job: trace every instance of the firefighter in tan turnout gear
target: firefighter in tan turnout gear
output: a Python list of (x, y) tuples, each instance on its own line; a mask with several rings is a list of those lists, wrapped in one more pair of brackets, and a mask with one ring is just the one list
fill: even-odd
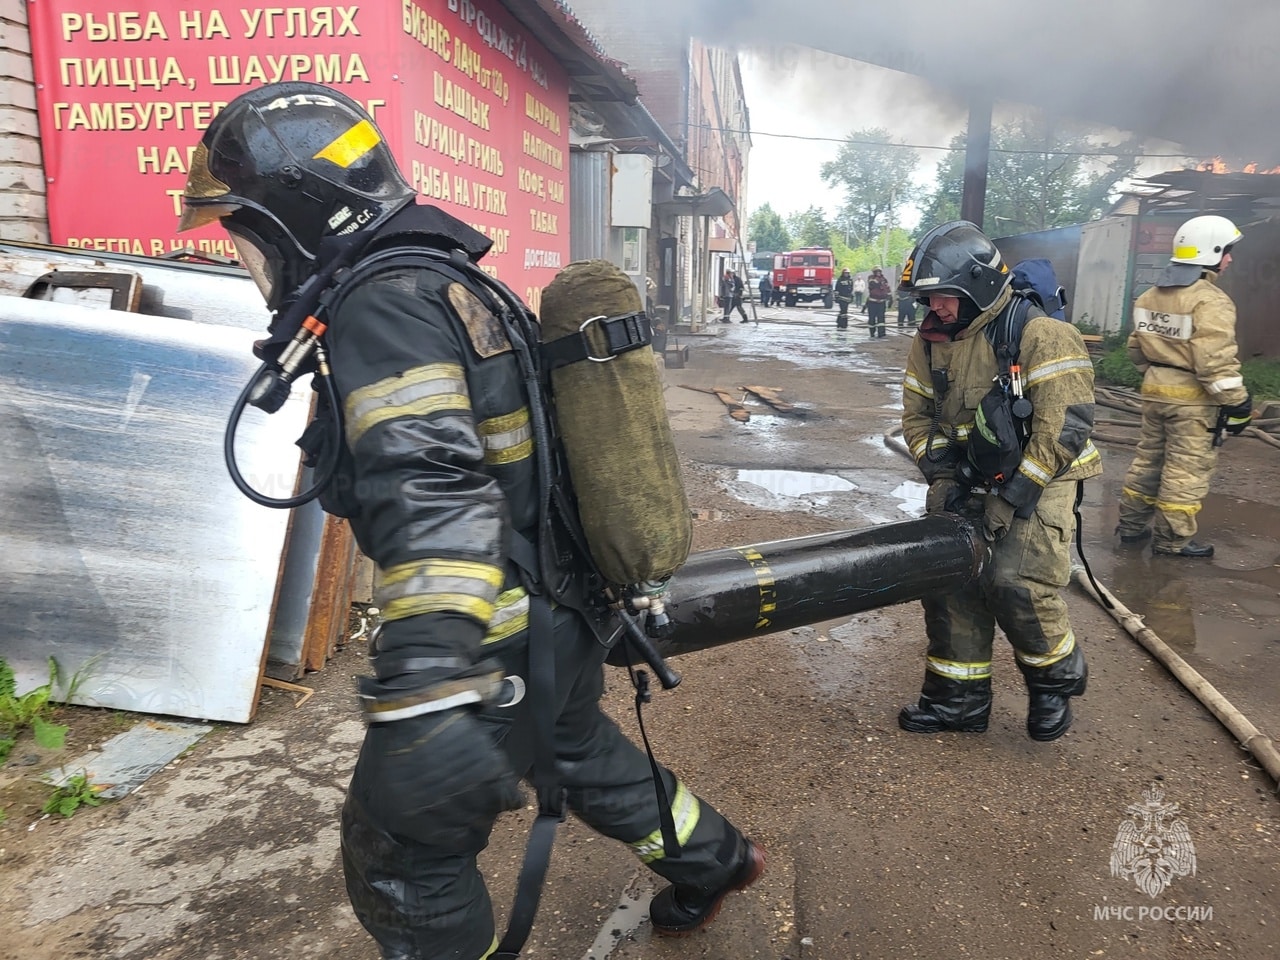
[(1134, 329), (1127, 341), (1129, 356), (1144, 375), (1141, 390), (1143, 401), (1142, 429), (1137, 451), (1122, 487), (1118, 533), (1124, 543), (1137, 543), (1153, 536), (1153, 554), (1197, 558), (1213, 557), (1213, 545), (1196, 542), (1197, 516), (1214, 471), (1222, 430), (1237, 435), (1249, 424), (1253, 405), (1241, 375), (1235, 336), (1236, 308), (1228, 295), (1216, 286), (1217, 277), (1231, 263), (1231, 249), (1243, 236), (1232, 221), (1224, 217), (1208, 215), (1189, 219), (1176, 233), (1172, 259), (1156, 283), (1136, 300), (1133, 313)]
[[(1077, 329), (1015, 298), (1010, 286), (1011, 272), (990, 240), (972, 222), (956, 221), (936, 227), (919, 241), (904, 269), (899, 294), (916, 298), (929, 309), (911, 345), (904, 382), (903, 436), (929, 485), (928, 512), (952, 511), (979, 520), (992, 547), (991, 560), (977, 585), (923, 600), (928, 647), (925, 677), (919, 701), (902, 709), (898, 725), (910, 732), (986, 731), (991, 705), (992, 643), (997, 622), (1009, 639), (1029, 691), (1028, 734), (1037, 741), (1051, 741), (1065, 733), (1072, 720), (1069, 698), (1084, 693), (1088, 671), (1059, 590), (1067, 584), (1077, 481), (1101, 473), (1100, 457), (1090, 438), (1094, 416), (1093, 368)], [(995, 476), (975, 453), (979, 431), (993, 432), (990, 420), (975, 426), (975, 418), (998, 373), (995, 332), (1016, 306), (1029, 308), (1018, 355), (1025, 424), (1022, 435), (1011, 443), (1011, 462)]]

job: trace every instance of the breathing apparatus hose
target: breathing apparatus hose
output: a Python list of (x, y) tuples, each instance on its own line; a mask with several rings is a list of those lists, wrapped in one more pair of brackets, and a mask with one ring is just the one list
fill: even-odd
[[(308, 489), (290, 498), (273, 498), (259, 492), (248, 483), (239, 470), (235, 455), (234, 442), (240, 419), (262, 377), (274, 372), (274, 364), (265, 361), (247, 382), (234, 403), (224, 432), (223, 445), (224, 460), (229, 474), (236, 487), (253, 502), (270, 508), (287, 509), (303, 505), (316, 498), (329, 482), (336, 467), (343, 439), (341, 421), (336, 416), (332, 420), (332, 435), (325, 447), (325, 457), (315, 465), (315, 483)], [(332, 410), (339, 411), (341, 406), (323, 348), (318, 346), (316, 352), (320, 365), (318, 376)]]

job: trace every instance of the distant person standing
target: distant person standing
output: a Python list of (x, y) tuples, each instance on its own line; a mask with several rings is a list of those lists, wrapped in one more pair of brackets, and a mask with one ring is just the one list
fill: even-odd
[(897, 302), (898, 310), (897, 317), (898, 327), (915, 326), (915, 311), (916, 301), (912, 298), (899, 295)]
[(863, 310), (867, 289), (866, 281), (862, 276), (858, 276), (854, 280), (853, 288), (854, 292), (854, 300), (856, 309)]
[(881, 268), (873, 268), (867, 284), (867, 292), (868, 296), (867, 307), (868, 324), (871, 338), (886, 338), (886, 310), (892, 296), (891, 287)]
[(1134, 328), (1127, 341), (1129, 357), (1142, 373), (1142, 423), (1137, 452), (1122, 485), (1118, 534), (1124, 543), (1138, 543), (1152, 536), (1152, 554), (1189, 558), (1211, 558), (1214, 546), (1195, 541), (1198, 514), (1217, 462), (1216, 435), (1220, 429), (1237, 435), (1249, 425), (1253, 405), (1241, 374), (1235, 334), (1236, 312), (1232, 299), (1216, 285), (1219, 276), (1231, 264), (1233, 247), (1243, 236), (1233, 222), (1223, 216), (1194, 217), (1183, 224), (1175, 236), (1172, 259), (1153, 287), (1140, 294), (1133, 308)]
[(842, 272), (835, 285), (834, 292), (834, 298), (838, 306), (838, 311), (836, 319), (836, 325), (839, 330), (847, 329), (849, 308), (854, 299), (854, 282), (849, 270), (845, 268)]
[(742, 303), (744, 284), (740, 277), (726, 269), (720, 283), (719, 295), (724, 312), (720, 322), (725, 323), (731, 322), (730, 317), (733, 309), (737, 309), (741, 316), (744, 323), (749, 321)]
[(761, 277), (759, 281), (758, 287), (761, 304), (766, 307), (771, 305), (773, 297), (773, 286), (769, 275), (766, 271)]

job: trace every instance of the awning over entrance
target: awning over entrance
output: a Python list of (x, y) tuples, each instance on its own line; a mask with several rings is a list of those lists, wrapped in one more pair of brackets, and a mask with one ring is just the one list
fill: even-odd
[(702, 217), (724, 216), (733, 210), (733, 203), (729, 196), (719, 187), (712, 187), (706, 193), (687, 196), (679, 196), (655, 205), (662, 214), (679, 216)]

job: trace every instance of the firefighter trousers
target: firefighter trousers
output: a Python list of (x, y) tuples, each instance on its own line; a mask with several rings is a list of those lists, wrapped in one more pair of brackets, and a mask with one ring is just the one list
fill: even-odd
[[(741, 861), (744, 839), (740, 832), (664, 768), (661, 772), (681, 848), (678, 853), (663, 851), (656, 790), (648, 757), (600, 710), (605, 649), (578, 614), (561, 606), (554, 611), (556, 675), (554, 743), (559, 781), (566, 790), (569, 809), (595, 831), (627, 844), (650, 869), (670, 882), (707, 889), (724, 887)], [(370, 782), (358, 760), (342, 815), (342, 853), (348, 893), (358, 918), (378, 943), (386, 960), (482, 960), (497, 945), (490, 898), (475, 859), (488, 843), (492, 822), (448, 843), (430, 843), (408, 837), (376, 817), (376, 794), (395, 785)], [(516, 773), (529, 776), (536, 746), (528, 696), (519, 705), (505, 709), (488, 708), (480, 713)], [(506, 674), (528, 678), (528, 631), (486, 649)]]
[(872, 300), (867, 303), (868, 326), (871, 338), (884, 338), (886, 334), (886, 314), (887, 302), (882, 300)]
[[(928, 644), (924, 701), (938, 704), (960, 720), (989, 708), (994, 630), (997, 622), (1007, 636), (1030, 691), (1073, 695), (1084, 691), (1085, 663), (1070, 623), (1061, 591), (1069, 581), (1071, 540), (1074, 532), (1076, 481), (1056, 481), (1046, 487), (1030, 519), (1015, 518), (1007, 535), (992, 545), (992, 555), (977, 584), (948, 594), (923, 599)], [(966, 512), (981, 511), (981, 500), (971, 497)]]
[(1212, 434), (1219, 408), (1214, 405), (1183, 405), (1147, 400), (1143, 402), (1141, 431), (1137, 451), (1124, 481), (1120, 499), (1120, 532), (1124, 535), (1137, 535), (1151, 522), (1153, 531), (1153, 548), (1176, 552), (1189, 543), (1197, 531), (1197, 517), (1203, 498), (1208, 492), (1217, 457)]

